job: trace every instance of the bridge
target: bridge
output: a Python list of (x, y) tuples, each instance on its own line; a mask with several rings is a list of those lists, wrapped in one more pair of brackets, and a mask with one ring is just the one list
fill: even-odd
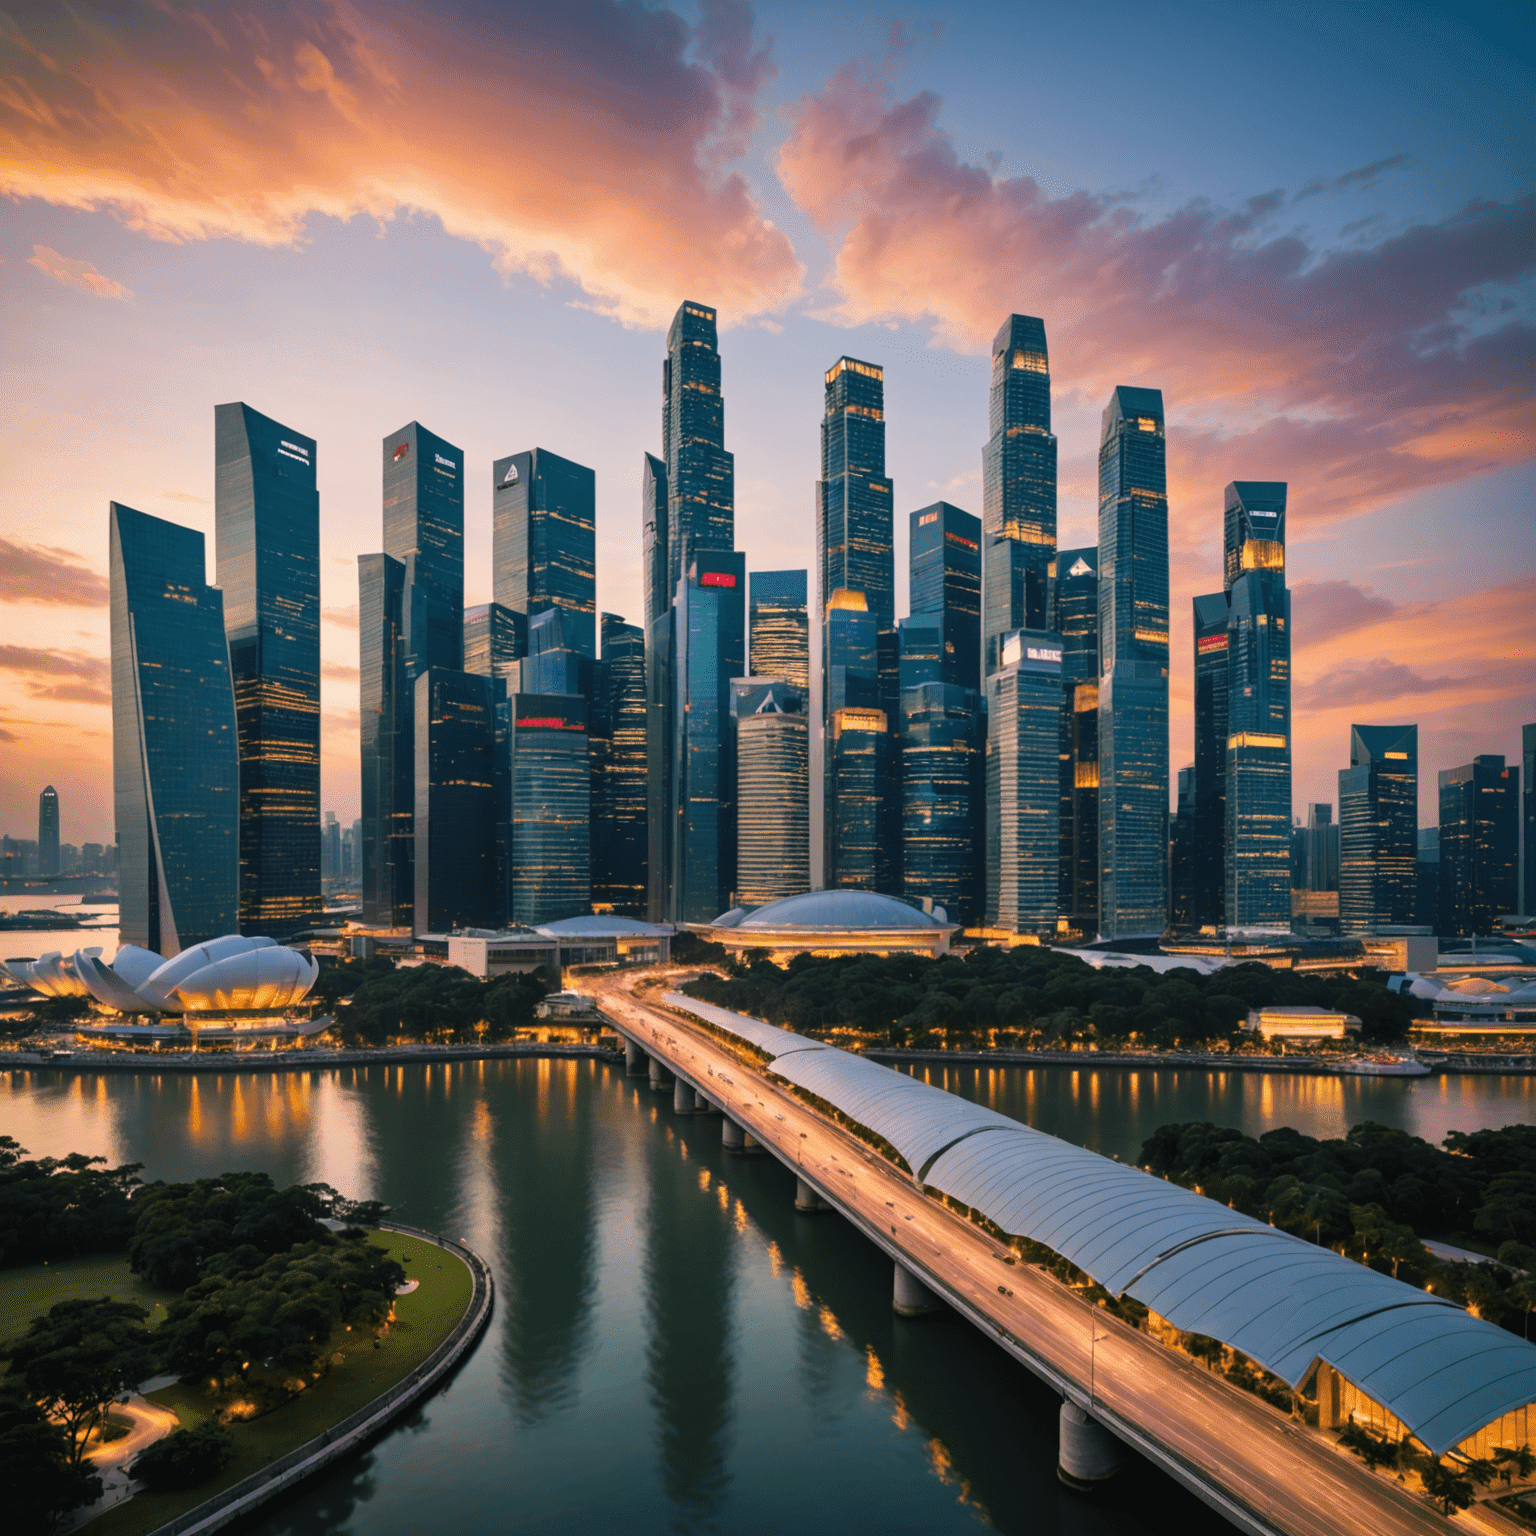
[[(676, 995), (636, 994), (643, 972), (583, 979), (607, 1020), (625, 1040), (627, 1070), (671, 1091), (676, 1114), (720, 1112), (726, 1150), (763, 1150), (796, 1175), (796, 1210), (837, 1212), (893, 1261), (893, 1306), (908, 1317), (946, 1305), (976, 1326), (1062, 1397), (1060, 1464), (1064, 1481), (1084, 1487), (1112, 1474), (1121, 1459), (1120, 1443), (1133, 1447), (1243, 1531), (1258, 1536), (1444, 1536), (1453, 1524), (1385, 1476), (1371, 1472), (1312, 1431), (1083, 1297), (1013, 1251), (1005, 1241), (942, 1203), (920, 1178), (958, 1142), (979, 1141), (986, 1124), (967, 1129), (907, 1173), (824, 1098), (777, 1080), (792, 1072), (805, 1079), (813, 1050), (823, 1071), (849, 1061), (862, 1071), (889, 1071), (808, 1040)], [(1457, 1517), (1454, 1528), (1508, 1533), (1502, 1520), (1477, 1505)], [(779, 1058), (755, 1060), (752, 1037), (758, 1033)], [(1246, 1217), (1213, 1234), (1223, 1242), (1241, 1237)], [(1360, 1277), (1387, 1279), (1321, 1250)], [(1145, 1176), (1110, 1164), (1117, 1176)], [(1513, 1350), (1531, 1348), (1505, 1334)], [(992, 1114), (958, 1100), (972, 1114)]]

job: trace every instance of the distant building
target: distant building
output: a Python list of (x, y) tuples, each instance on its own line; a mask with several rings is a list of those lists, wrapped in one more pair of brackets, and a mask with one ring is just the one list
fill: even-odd
[(344, 873), (341, 828), (334, 812), (326, 812), (322, 826), (321, 859), (321, 875), (323, 881), (336, 880)]
[(828, 826), (829, 868), (834, 871), (838, 888), (869, 891), (890, 890), (896, 883), (900, 867), (899, 835), (900, 803), (896, 789), (896, 740), (884, 710), (866, 707), (843, 707), (833, 713), (827, 733)]
[(38, 871), (44, 878), (60, 874), (60, 829), (59, 798), (53, 786), (49, 784), (41, 793), (39, 799)]
[(883, 370), (876, 365), (843, 356), (824, 374), (825, 394), (822, 428), (822, 475), (818, 487), (817, 543), (819, 568), (818, 593), (823, 609), (834, 592), (843, 589), (863, 592), (878, 632), (894, 629), (894, 566), (892, 484), (885, 474), (885, 429), (883, 405)]
[(1063, 726), (1060, 753), (1060, 911), (1074, 930), (1092, 935), (1098, 928), (1099, 826), (1098, 682), (1099, 678), (1098, 555), (1097, 547), (1058, 550), (1051, 571), (1051, 630), (1062, 635)]
[(601, 614), (601, 660), (599, 713), (605, 723), (606, 734), (599, 778), (595, 780), (592, 822), (592, 900), (595, 911), (638, 919), (646, 909), (647, 839), (645, 636), (640, 626), (626, 624), (620, 615)]
[(112, 658), (114, 799), (120, 873), (120, 941), (172, 957), (185, 948), (234, 932), (239, 914), (239, 768), (236, 719), (221, 591), (207, 585), (203, 534), (114, 503), (110, 510), (110, 615)]
[(1524, 772), (1522, 806), (1523, 844), (1523, 898), (1519, 908), (1524, 915), (1536, 915), (1536, 724), (1522, 725), (1522, 747)]
[(497, 603), (490, 603), (465, 609), (463, 627), (463, 669), (477, 675), (500, 678), (507, 682), (509, 689), (515, 689), (520, 677), (518, 663), (527, 655), (527, 615)]
[(942, 501), (909, 514), (909, 604), (912, 615), (943, 615), (941, 682), (975, 691), (981, 685), (981, 521), (973, 515)]
[(1294, 1042), (1335, 1040), (1343, 1041), (1346, 1037), (1360, 1033), (1361, 1021), (1357, 1016), (1308, 1005), (1280, 1005), (1250, 1011), (1245, 1026), (1247, 1030), (1268, 1039)]
[(696, 929), (705, 939), (719, 943), (738, 956), (753, 950), (764, 950), (775, 962), (785, 966), (799, 953), (828, 957), (851, 954), (911, 954), (934, 956), (945, 954), (959, 925), (937, 912), (929, 913), (888, 895), (860, 890), (815, 890), (749, 911), (735, 907)]
[(508, 921), (530, 927), (588, 912), (591, 894), (590, 853), (591, 784), (586, 731), (586, 700), (576, 695), (543, 696), (520, 693), (510, 699), (512, 721)]
[(239, 402), (216, 406), (216, 579), (221, 590), (239, 730), (241, 891), (239, 925), (241, 933), (282, 939), (308, 924), (320, 908), (320, 794), (319, 516), (315, 441)]
[(1458, 936), (1492, 932), (1497, 917), (1517, 911), (1520, 826), (1519, 768), (1506, 766), (1503, 755), (1477, 755), (1470, 764), (1439, 772), (1439, 842), (1440, 864), (1438, 932)]
[(1168, 544), (1163, 400), (1159, 390), (1120, 386), (1103, 413), (1099, 466), (1100, 649), (1099, 730), (1100, 933), (1106, 938), (1160, 935), (1167, 925), (1168, 789)]
[(1306, 858), (1305, 881), (1307, 890), (1320, 892), (1337, 891), (1339, 887), (1339, 827), (1333, 820), (1333, 807), (1331, 803), (1313, 803), (1308, 806), (1308, 820), (1305, 832)]
[(1178, 771), (1176, 809), (1170, 832), (1170, 927), (1176, 932), (1187, 932), (1199, 926), (1194, 920), (1194, 883), (1196, 820), (1194, 796), (1194, 766), (1188, 765)]
[(1432, 933), (1439, 933), (1439, 825), (1428, 828), (1420, 828), (1417, 835), (1416, 890), (1414, 921), (1416, 925), (1426, 927)]
[(976, 876), (983, 863), (986, 819), (985, 722), (977, 689), (936, 680), (905, 683), (900, 693), (900, 753), (902, 889), (907, 898), (940, 906), (956, 921), (973, 926), (982, 916), (983, 894)]
[(809, 628), (806, 570), (756, 571), (749, 574), (749, 667), (753, 676), (782, 678), (806, 700), (809, 696)]
[[(833, 720), (844, 710), (856, 711), (861, 721), (877, 712), (884, 723), (880, 729), (889, 736), (890, 719), (881, 708), (878, 619), (862, 592), (840, 588), (829, 595), (822, 616), (821, 700), (826, 711), (822, 741), (822, 775), (818, 783), (813, 751), (812, 794), (821, 798), (821, 816), (813, 818), (813, 831), (820, 826), (821, 849), (813, 849), (812, 882), (816, 884), (818, 867), (825, 886), (872, 889), (873, 872), (852, 850), (860, 844), (857, 837), (850, 841), (848, 830), (865, 814), (863, 807), (872, 790), (859, 775), (845, 772), (841, 788), (833, 760)], [(894, 744), (888, 739), (878, 750), (864, 742), (887, 774), (896, 767)], [(860, 807), (840, 808), (837, 797), (845, 790), (858, 798)], [(892, 785), (886, 782), (879, 790), (881, 806), (888, 805)], [(838, 858), (856, 858), (856, 866), (845, 871)], [(899, 868), (899, 851), (891, 850), (897, 861), (891, 869)], [(839, 822), (851, 817), (839, 834)], [(885, 884), (894, 883), (894, 872)], [(888, 826), (887, 835), (897, 835)]]
[(1417, 891), (1417, 725), (1380, 726), (1352, 725), (1349, 768), (1339, 772), (1340, 863), (1339, 912), (1341, 931), (1348, 936), (1374, 935), (1379, 927), (1414, 923)]
[(809, 890), (809, 723), (803, 693), (786, 679), (750, 675), (731, 682), (737, 773), (737, 905), (757, 906)]

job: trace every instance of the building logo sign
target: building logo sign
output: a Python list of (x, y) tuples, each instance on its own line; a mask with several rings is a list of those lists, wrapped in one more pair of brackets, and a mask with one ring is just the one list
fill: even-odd
[(519, 477), (517, 468), (515, 462), (509, 465), (501, 483), (502, 488), (518, 483)]
[(945, 537), (946, 541), (963, 547), (969, 550), (977, 550), (979, 546), (976, 542), (950, 531), (945, 531)]
[(585, 728), (578, 722), (569, 721), (561, 717), (528, 717), (517, 721), (518, 729), (546, 729), (572, 731), (580, 731)]
[(1080, 577), (1094, 574), (1093, 570), (1083, 558), (1079, 557), (1070, 569), (1068, 574), (1073, 577)]
[(402, 442), (394, 449), (392, 461), (397, 463), (408, 456), (410, 446), (408, 442)]
[(1062, 659), (1062, 651), (1058, 648), (1028, 646), (1026, 650), (1027, 659), (1034, 661), (1041, 661), (1060, 664)]
[(702, 587), (731, 588), (736, 587), (736, 576), (731, 573), (706, 571), (700, 574), (699, 582)]
[(309, 451), (301, 445), (285, 439), (279, 440), (278, 454), (295, 460), (309, 467), (310, 463)]
[(458, 466), (454, 461), (439, 454), (434, 454), (436, 464), (444, 466), (453, 471), (457, 471)]
[(939, 514), (935, 511), (921, 514), (918, 519), (918, 526), (924, 526), (937, 522)]

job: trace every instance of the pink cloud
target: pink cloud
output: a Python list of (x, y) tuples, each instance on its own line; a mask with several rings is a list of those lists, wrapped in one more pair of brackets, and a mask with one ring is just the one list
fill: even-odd
[(106, 577), (80, 563), (74, 552), (56, 547), (23, 545), (0, 537), (0, 602), (50, 604), (85, 607), (105, 604), (110, 596)]
[(99, 272), (91, 262), (66, 257), (49, 247), (35, 244), (28, 263), (64, 286), (99, 297), (127, 300), (133, 299), (132, 290)]

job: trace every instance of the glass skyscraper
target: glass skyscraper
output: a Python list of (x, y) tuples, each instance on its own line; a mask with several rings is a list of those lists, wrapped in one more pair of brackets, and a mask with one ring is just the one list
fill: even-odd
[(494, 601), (525, 615), (529, 621), (554, 607), (565, 616), (568, 642), (587, 656), (596, 657), (595, 476), (592, 470), (540, 447), (494, 461), (492, 481), (493, 513), (492, 585)]
[(909, 571), (910, 610), (913, 615), (942, 614), (944, 618), (944, 673), (941, 681), (975, 691), (981, 684), (981, 521), (964, 510), (942, 501), (910, 514)]
[(240, 931), (283, 939), (309, 923), (320, 912), (319, 625), (319, 519), (315, 441), (240, 403), (216, 406), (216, 580), (221, 587), (238, 726), (240, 769)]
[(203, 534), (114, 503), (109, 514), (114, 793), (120, 901), (120, 940), (173, 956), (183, 949), (237, 931), (240, 888), (238, 737), (222, 593), (207, 585)]
[(592, 901), (595, 910), (641, 918), (646, 908), (647, 817), (645, 631), (608, 612), (600, 616), (601, 639), (600, 712), (605, 722), (607, 734), (600, 778), (594, 782), (592, 857)]
[(1351, 727), (1350, 767), (1339, 773), (1340, 864), (1339, 869), (1339, 907), (1341, 932), (1351, 936), (1373, 935), (1379, 926), (1415, 923), (1416, 898), (1418, 763), (1416, 725), (1374, 726), (1356, 724)]
[(1522, 800), (1523, 856), (1523, 898), (1520, 909), (1524, 915), (1536, 914), (1536, 724), (1524, 724), (1522, 728), (1522, 750), (1524, 774)]
[(527, 653), (527, 616), (497, 603), (491, 603), (464, 610), (463, 670), (483, 676), (502, 678), (515, 690), (520, 674), (518, 664)]
[(1100, 931), (1104, 938), (1160, 935), (1167, 925), (1169, 580), (1164, 417), (1160, 390), (1119, 386), (1104, 411), (1099, 461), (1100, 665), (1098, 749), (1100, 757)]
[(822, 476), (818, 486), (817, 542), (819, 566), (818, 596), (823, 613), (835, 590), (862, 591), (879, 632), (894, 628), (894, 566), (892, 482), (885, 476), (885, 435), (882, 368), (843, 356), (824, 374), (825, 400), (822, 427)]
[(1054, 933), (1057, 927), (1060, 884), (1059, 767), (1062, 703), (1062, 638), (1053, 632), (1023, 630), (1003, 637), (999, 650), (1000, 668), (988, 678), (988, 736), (986, 748), (986, 922), (1014, 933)]
[(1439, 772), (1439, 932), (1444, 935), (1465, 936), (1491, 932), (1498, 917), (1518, 911), (1520, 826), (1520, 768), (1506, 765), (1503, 755), (1476, 755), (1471, 763)]
[(1226, 923), (1232, 928), (1291, 928), (1290, 836), (1291, 813), (1290, 601), (1285, 579), (1285, 528), (1287, 487), (1284, 482), (1233, 482), (1225, 489), (1224, 568), (1229, 600), (1225, 834)]
[[(938, 680), (916, 681), (909, 685), (904, 664), (900, 722), (901, 844), (904, 894), (910, 899), (928, 898), (944, 908), (951, 921), (974, 925), (981, 913), (981, 894), (976, 877), (981, 861), (985, 819), (984, 725), (978, 690)], [(902, 638), (922, 632), (903, 620)]]
[(590, 858), (591, 782), (588, 760), (586, 700), (576, 695), (536, 695), (521, 692), (510, 699), (511, 731), (510, 835), (508, 917), (512, 923), (531, 926), (589, 912), (591, 903)]
[(809, 737), (802, 689), (780, 677), (750, 675), (731, 682), (737, 770), (737, 905), (757, 906), (809, 890)]
[(1191, 925), (1196, 928), (1222, 926), (1226, 920), (1226, 885), (1225, 862), (1229, 660), (1229, 600), (1226, 590), (1193, 598), (1194, 762), (1191, 863)]
[(1192, 764), (1178, 770), (1176, 806), (1170, 834), (1170, 926), (1176, 931), (1193, 928), (1193, 862), (1195, 815), (1194, 790), (1194, 768)]
[(1050, 630), (1062, 636), (1063, 731), (1060, 752), (1060, 912), (1076, 931), (1091, 934), (1097, 931), (1099, 850), (1098, 815), (1099, 765), (1097, 744), (1099, 657), (1098, 632), (1098, 553), (1096, 547), (1058, 550), (1050, 568)]
[(687, 300), (679, 308), (670, 326), (663, 372), (663, 438), (668, 514), (666, 534), (669, 600), (673, 600), (695, 550), (729, 551), (734, 549), (734, 456), (724, 448), (722, 371), (715, 309)]
[(460, 669), (463, 655), (463, 581), (464, 570), (463, 451), (412, 421), (382, 441), (382, 468), (384, 553), (405, 565), (402, 615), (405, 641), (405, 664), (411, 684), (427, 667)]
[(807, 570), (756, 571), (749, 574), (749, 664), (752, 675), (782, 678), (806, 698), (809, 691), (809, 622), (807, 600)]
[(40, 876), (47, 877), (56, 876), (60, 871), (60, 832), (59, 799), (54, 786), (48, 785), (39, 795), (38, 872)]
[(833, 710), (827, 733), (828, 821), (829, 867), (834, 874), (828, 885), (889, 893), (896, 889), (900, 867), (899, 835), (900, 801), (896, 775), (896, 744), (884, 710), (849, 706)]
[(1043, 320), (1011, 314), (993, 337), (988, 439), (983, 452), (983, 576), (982, 621), (985, 674), (999, 670), (1002, 635), (1026, 628), (1043, 630), (1047, 624), (1049, 569), (1057, 544), (1057, 441), (1052, 434), (1049, 361)]

